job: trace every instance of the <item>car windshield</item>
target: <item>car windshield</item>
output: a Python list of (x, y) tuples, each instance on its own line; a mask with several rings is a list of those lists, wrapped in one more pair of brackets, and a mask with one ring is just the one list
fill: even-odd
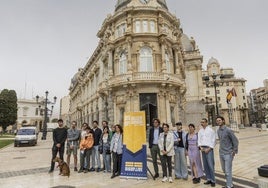
[(19, 129), (17, 135), (34, 135), (35, 134), (35, 130), (33, 129)]

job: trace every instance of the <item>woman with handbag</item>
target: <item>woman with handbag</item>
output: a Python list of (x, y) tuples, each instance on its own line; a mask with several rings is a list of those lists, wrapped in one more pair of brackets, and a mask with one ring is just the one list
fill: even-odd
[(111, 139), (109, 135), (109, 129), (107, 126), (103, 128), (103, 132), (100, 139), (99, 151), (101, 155), (102, 153), (103, 158), (103, 162), (104, 166), (105, 167), (104, 172), (111, 172), (111, 156), (110, 147)]

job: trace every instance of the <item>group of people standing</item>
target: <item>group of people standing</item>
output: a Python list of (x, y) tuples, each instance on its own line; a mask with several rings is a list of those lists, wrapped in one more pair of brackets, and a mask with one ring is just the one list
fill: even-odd
[[(81, 130), (77, 129), (77, 122), (73, 121), (69, 129), (63, 126), (63, 120), (59, 118), (57, 128), (53, 130), (53, 139), (52, 154), (51, 167), (48, 173), (52, 173), (54, 171), (55, 163), (53, 160), (59, 152), (59, 156), (63, 161), (64, 159), (65, 142), (67, 143), (66, 146), (67, 164), (70, 165), (70, 160), (72, 153), (74, 160), (74, 171), (78, 171), (78, 173), (84, 172), (85, 173), (94, 171), (98, 172), (102, 171), (107, 172), (112, 172), (111, 179), (121, 174), (121, 165), (123, 149), (123, 129), (119, 124), (113, 125), (110, 130), (107, 120), (102, 122), (102, 130), (98, 126), (98, 121), (93, 121), (91, 128), (87, 123), (83, 123)], [(78, 158), (77, 160), (78, 150), (80, 154), (80, 166), (79, 171), (77, 165)], [(102, 155), (103, 161), (103, 168), (101, 168), (101, 161), (100, 155)], [(111, 171), (111, 161), (113, 161), (113, 168)]]
[(226, 178), (226, 185), (222, 188), (233, 188), (232, 175), (232, 162), (235, 155), (238, 151), (238, 139), (230, 128), (226, 127), (224, 118), (219, 115), (216, 119), (217, 124), (219, 127), (217, 133), (209, 126), (206, 118), (204, 118), (200, 121), (201, 126), (198, 132), (195, 131), (195, 124), (189, 124), (188, 127), (189, 131), (185, 132), (182, 128), (182, 123), (180, 122), (176, 123), (176, 131), (169, 131), (169, 124), (164, 123), (160, 127), (160, 119), (153, 119), (153, 126), (149, 132), (149, 146), (153, 162), (154, 172), (155, 170), (154, 178), (159, 178), (159, 172), (157, 160), (157, 156), (159, 156), (163, 173), (163, 177), (162, 182), (173, 182), (172, 175), (172, 156), (174, 156), (174, 169), (175, 179), (179, 179), (188, 180), (188, 172), (186, 155), (187, 157), (188, 155), (191, 172), (192, 180), (194, 184), (200, 183), (205, 173), (206, 181), (203, 183), (212, 187), (216, 187), (215, 171), (214, 150), (216, 143), (216, 134), (218, 134), (219, 140), (219, 153), (221, 166)]
[[(214, 150), (216, 143), (216, 134), (218, 134), (220, 144), (219, 151), (221, 166), (226, 178), (226, 185), (224, 188), (233, 188), (232, 177), (232, 162), (235, 155), (238, 151), (238, 140), (232, 130), (226, 127), (224, 117), (219, 116), (215, 119), (219, 127), (217, 133), (209, 126), (206, 117), (200, 121), (201, 126), (198, 132), (195, 131), (195, 124), (188, 124), (189, 131), (185, 132), (182, 128), (182, 122), (176, 123), (176, 130), (173, 131), (169, 130), (169, 125), (165, 123), (161, 124), (159, 119), (153, 119), (153, 126), (149, 131), (149, 146), (155, 172), (154, 179), (159, 177), (159, 170), (157, 160), (158, 155), (160, 159), (163, 175), (162, 182), (173, 182), (172, 175), (172, 158), (174, 155), (174, 169), (175, 179), (179, 179), (188, 180), (188, 169), (186, 156), (188, 156), (190, 165), (192, 180), (194, 184), (200, 183), (201, 179), (205, 174), (206, 178), (205, 185), (209, 185), (214, 188), (216, 184), (215, 173)], [(107, 121), (102, 122), (102, 130), (98, 126), (98, 121), (93, 121), (91, 128), (86, 122), (82, 126), (82, 130), (77, 130), (77, 123), (73, 121), (70, 129), (63, 127), (63, 120), (58, 120), (59, 127), (53, 130), (53, 137), (52, 156), (50, 173), (54, 171), (55, 164), (53, 161), (58, 152), (61, 159), (63, 160), (65, 142), (67, 142), (67, 164), (70, 164), (71, 153), (74, 158), (74, 171), (82, 172), (86, 173), (92, 171), (100, 172), (102, 170), (105, 172), (111, 172), (111, 158), (113, 162), (112, 178), (120, 175), (121, 171), (122, 156), (123, 150), (123, 128), (118, 124), (109, 128)], [(80, 152), (80, 166), (79, 171), (77, 165), (77, 155), (78, 149)], [(101, 166), (100, 155), (103, 155), (103, 169)]]

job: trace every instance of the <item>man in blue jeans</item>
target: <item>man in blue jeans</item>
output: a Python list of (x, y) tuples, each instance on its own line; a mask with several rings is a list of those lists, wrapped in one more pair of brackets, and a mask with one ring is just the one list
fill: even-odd
[(239, 144), (237, 137), (236, 137), (231, 129), (225, 126), (225, 120), (223, 117), (219, 116), (218, 116), (216, 120), (217, 124), (219, 125), (218, 134), (220, 142), (219, 151), (220, 160), (222, 169), (225, 174), (226, 182), (226, 186), (222, 188), (233, 188), (232, 177), (232, 162), (235, 155), (236, 154), (238, 153), (238, 142)]
[(215, 132), (212, 128), (208, 126), (208, 123), (206, 118), (204, 118), (201, 120), (201, 124), (202, 128), (199, 130), (198, 135), (198, 145), (201, 151), (204, 169), (206, 175), (207, 181), (203, 184), (207, 185), (211, 184), (211, 187), (215, 187), (216, 180), (215, 179), (215, 169), (214, 152), (214, 148), (216, 144), (216, 136)]

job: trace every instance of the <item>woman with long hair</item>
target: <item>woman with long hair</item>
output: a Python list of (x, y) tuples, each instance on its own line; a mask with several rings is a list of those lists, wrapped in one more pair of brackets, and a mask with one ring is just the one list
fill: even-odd
[(111, 178), (113, 178), (120, 175), (121, 171), (122, 156), (123, 150), (123, 131), (122, 127), (118, 124), (116, 124), (115, 127), (115, 132), (112, 138), (110, 147), (110, 151), (113, 152), (113, 170)]
[[(164, 132), (160, 133), (158, 141), (158, 145), (160, 150), (160, 154), (162, 157), (162, 161), (163, 177), (162, 182), (164, 182), (168, 181), (171, 183), (173, 182), (172, 177), (172, 166), (171, 162), (172, 160), (172, 156), (175, 154), (174, 149), (174, 138), (172, 133), (170, 132), (169, 131), (169, 125), (164, 123), (162, 127)], [(168, 172), (169, 178), (167, 178), (167, 170), (168, 168)]]
[(202, 166), (201, 159), (200, 151), (198, 145), (198, 135), (199, 134), (195, 133), (195, 126), (194, 124), (190, 124), (188, 125), (189, 129), (189, 133), (186, 136), (186, 152), (188, 156), (189, 157), (191, 170), (193, 183), (195, 184), (200, 183), (200, 179), (203, 175), (203, 170)]
[(101, 153), (103, 157), (104, 167), (105, 167), (104, 172), (111, 172), (111, 156), (110, 147), (111, 139), (109, 134), (109, 130), (108, 126), (106, 126), (103, 128), (103, 132), (100, 139), (100, 147), (99, 145), (100, 155)]

